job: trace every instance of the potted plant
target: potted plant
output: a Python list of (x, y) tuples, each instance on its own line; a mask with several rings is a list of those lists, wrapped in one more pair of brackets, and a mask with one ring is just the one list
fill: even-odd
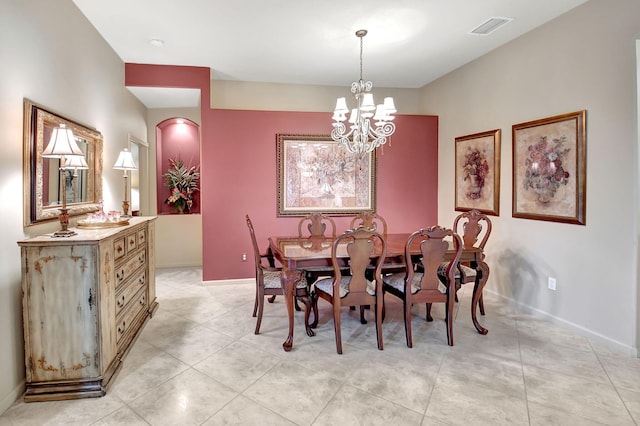
[(195, 166), (186, 166), (182, 160), (169, 159), (170, 168), (163, 176), (165, 180), (165, 184), (170, 191), (170, 195), (164, 202), (172, 206), (177, 213), (189, 213), (193, 203), (193, 194), (199, 190), (198, 183), (200, 176), (199, 168)]

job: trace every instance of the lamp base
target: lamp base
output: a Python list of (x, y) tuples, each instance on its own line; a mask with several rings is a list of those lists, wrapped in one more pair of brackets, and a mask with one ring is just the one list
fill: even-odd
[(52, 238), (63, 237), (70, 237), (78, 234), (75, 231), (66, 229), (68, 230), (61, 230), (57, 231), (51, 235)]

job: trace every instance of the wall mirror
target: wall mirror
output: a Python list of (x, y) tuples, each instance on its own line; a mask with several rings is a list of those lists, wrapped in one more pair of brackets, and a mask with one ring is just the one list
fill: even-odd
[[(98, 131), (56, 114), (28, 100), (24, 100), (24, 140), (23, 144), (24, 196), (24, 225), (28, 226), (43, 222), (57, 220), (62, 201), (62, 191), (66, 192), (67, 207), (71, 217), (98, 210), (102, 194), (102, 136)], [(59, 159), (43, 158), (42, 153), (49, 141), (53, 129), (62, 124), (72, 130), (78, 146), (83, 150), (89, 169), (67, 169), (61, 174), (59, 168)]]

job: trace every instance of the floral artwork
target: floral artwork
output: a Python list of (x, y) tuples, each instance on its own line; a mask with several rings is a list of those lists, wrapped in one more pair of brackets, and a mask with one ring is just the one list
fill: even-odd
[(465, 156), (463, 168), (464, 177), (464, 181), (469, 181), (469, 187), (465, 194), (467, 198), (471, 200), (481, 198), (483, 189), (485, 185), (485, 180), (489, 171), (489, 167), (486, 156), (486, 151), (475, 148), (468, 148)]
[(563, 162), (570, 150), (564, 147), (567, 138), (564, 135), (558, 138), (554, 138), (552, 144), (548, 143), (547, 136), (541, 136), (539, 142), (528, 147), (529, 156), (525, 159), (526, 172), (525, 170), (524, 189), (534, 191), (537, 195), (537, 201), (542, 204), (549, 203), (554, 197), (561, 185), (567, 185), (570, 176), (569, 172), (564, 169)]
[(455, 197), (457, 211), (466, 211), (474, 209), (479, 210), (487, 214), (498, 215), (499, 207), (499, 183), (500, 129), (456, 138), (455, 154), (456, 160), (456, 192)]
[(513, 216), (518, 217), (581, 224), (585, 224), (586, 155), (585, 120), (585, 110), (525, 123), (513, 125)]
[(320, 212), (334, 214), (352, 214), (357, 212), (373, 210), (375, 206), (375, 155), (371, 154), (361, 157), (351, 154), (328, 136), (318, 135), (278, 135), (278, 211), (280, 215), (303, 215), (312, 212)]
[(188, 213), (192, 207), (194, 193), (199, 190), (198, 185), (200, 174), (198, 167), (194, 166), (187, 166), (180, 160), (169, 159), (170, 168), (167, 173), (163, 174), (165, 180), (165, 184), (169, 190), (170, 194), (165, 201), (166, 204), (173, 206), (174, 210), (179, 213)]

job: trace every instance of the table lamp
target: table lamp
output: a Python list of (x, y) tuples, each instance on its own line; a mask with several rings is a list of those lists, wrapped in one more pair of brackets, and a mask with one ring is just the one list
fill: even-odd
[(132, 153), (126, 149), (121, 151), (116, 162), (113, 166), (114, 169), (123, 170), (124, 186), (123, 214), (124, 215), (120, 216), (126, 218), (131, 217), (128, 213), (129, 209), (128, 192), (128, 170), (137, 170), (137, 167), (134, 161)]
[(72, 179), (73, 195), (74, 199), (73, 200), (74, 203), (77, 202), (77, 187), (78, 169), (88, 169), (89, 167), (86, 161), (84, 156), (71, 156), (65, 157), (64, 161), (63, 166), (65, 170), (69, 169), (73, 169)]
[(49, 142), (42, 154), (42, 158), (55, 158), (59, 159), (59, 167), (62, 185), (62, 208), (60, 209), (59, 220), (61, 225), (61, 229), (55, 232), (51, 237), (68, 237), (76, 234), (76, 231), (68, 230), (69, 216), (66, 204), (66, 189), (64, 184), (64, 180), (65, 166), (64, 168), (65, 159), (75, 156), (80, 156), (84, 157), (83, 153), (76, 143), (75, 138), (71, 129), (66, 128), (65, 124), (60, 124), (60, 126), (53, 129), (51, 137)]

